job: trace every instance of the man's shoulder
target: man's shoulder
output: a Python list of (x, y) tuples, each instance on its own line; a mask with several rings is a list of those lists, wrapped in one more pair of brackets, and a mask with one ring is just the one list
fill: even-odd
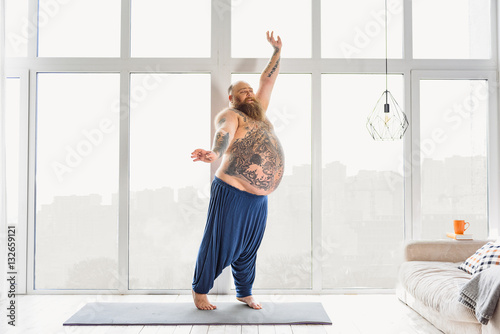
[(227, 122), (239, 123), (239, 116), (235, 109), (229, 108), (225, 108), (218, 113), (215, 118), (215, 124), (221, 124)]
[(220, 111), (217, 117), (225, 117), (227, 116), (237, 118), (245, 117), (246, 115), (238, 109), (232, 108), (228, 107), (230, 108), (226, 108)]

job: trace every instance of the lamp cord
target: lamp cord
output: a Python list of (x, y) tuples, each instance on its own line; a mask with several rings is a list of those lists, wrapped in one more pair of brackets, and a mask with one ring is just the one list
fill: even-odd
[(385, 0), (385, 65), (386, 85), (386, 105), (388, 102), (388, 98), (387, 94), (388, 90), (388, 58), (387, 35), (388, 35), (387, 32), (388, 31), (387, 26), (387, 0)]

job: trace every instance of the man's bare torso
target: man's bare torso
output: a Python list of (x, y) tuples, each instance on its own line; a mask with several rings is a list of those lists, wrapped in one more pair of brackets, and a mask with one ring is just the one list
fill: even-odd
[(233, 139), (225, 153), (221, 164), (215, 175), (225, 182), (239, 189), (258, 195), (266, 195), (274, 191), (277, 187), (282, 179), (284, 168), (284, 156), (282, 147), (275, 133), (272, 125), (266, 117), (266, 121), (258, 121), (251, 118), (236, 109), (230, 109), (238, 115), (238, 126)]

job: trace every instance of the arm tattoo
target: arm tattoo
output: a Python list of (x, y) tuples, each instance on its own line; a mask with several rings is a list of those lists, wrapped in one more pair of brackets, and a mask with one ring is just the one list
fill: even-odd
[(225, 152), (229, 144), (229, 133), (222, 134), (220, 130), (219, 133), (218, 131), (214, 140), (214, 146), (212, 151), (216, 153), (220, 156)]
[[(264, 71), (265, 72), (266, 72), (271, 68), (272, 64), (272, 59), (271, 59), (268, 64)], [(275, 56), (280, 50), (278, 47), (274, 47), (274, 52), (271, 58)], [(277, 65), (279, 61), (279, 58), (275, 66), (271, 72), (268, 76), (269, 78), (275, 70)]]
[(270, 61), (264, 71), (264, 73), (269, 71), (269, 69), (270, 69), (272, 64), (271, 63)]
[(278, 58), (278, 60), (276, 62), (274, 66), (268, 75), (268, 77), (271, 77), (273, 75), (277, 68), (279, 64), (280, 60), (280, 58)]
[(217, 124), (218, 127), (222, 126), (222, 124), (224, 124), (226, 120), (226, 118), (222, 118)]

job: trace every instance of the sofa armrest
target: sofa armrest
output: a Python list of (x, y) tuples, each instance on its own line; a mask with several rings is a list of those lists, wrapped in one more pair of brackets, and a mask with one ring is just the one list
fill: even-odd
[(476, 252), (480, 248), (490, 240), (464, 240), (460, 241), (449, 239), (451, 240), (415, 241), (406, 242), (404, 256), (406, 261), (429, 261), (452, 262), (460, 262), (465, 260)]

